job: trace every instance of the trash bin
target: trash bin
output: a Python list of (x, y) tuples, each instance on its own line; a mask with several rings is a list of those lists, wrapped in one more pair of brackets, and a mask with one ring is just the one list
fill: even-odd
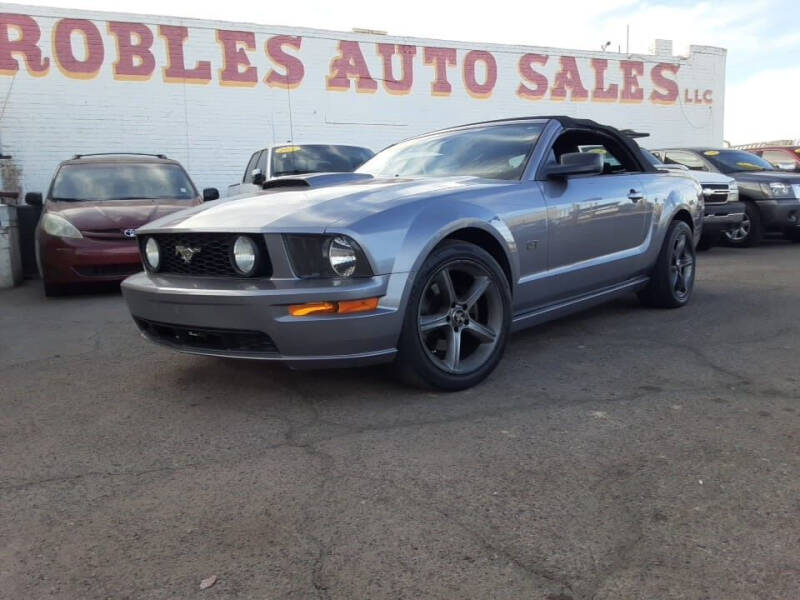
[(3, 204), (0, 204), (0, 288), (10, 288), (22, 282), (22, 268), (19, 250), (19, 236), (17, 220), (16, 207)]

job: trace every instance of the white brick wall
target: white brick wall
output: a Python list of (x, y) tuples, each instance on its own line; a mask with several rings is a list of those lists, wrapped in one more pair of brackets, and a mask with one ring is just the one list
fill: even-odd
[[(18, 73), (0, 69), (0, 145), (21, 170), (21, 191), (44, 191), (58, 163), (76, 153), (115, 151), (163, 152), (181, 161), (200, 187), (215, 186), (222, 190), (239, 179), (251, 152), (271, 142), (286, 142), (292, 135), (289, 116), (291, 107), (293, 138), (296, 142), (357, 143), (378, 149), (401, 138), (450, 125), (487, 119), (536, 114), (568, 114), (652, 133), (646, 144), (721, 144), (724, 97), (725, 50), (693, 46), (688, 57), (664, 57), (417, 39), (246, 24), (69, 10), (0, 4), (0, 13), (30, 16), (42, 32), (38, 46), (51, 63), (47, 75), (36, 77), (28, 72), (22, 54), (12, 54), (19, 64)], [(645, 74), (638, 79), (645, 92), (642, 102), (553, 101), (550, 95), (562, 56), (575, 57), (583, 86), (591, 93), (596, 83), (591, 58), (608, 59), (605, 84), (624, 85), (619, 60), (643, 61)], [(55, 24), (62, 18), (89, 19), (101, 33), (104, 58), (97, 76), (78, 80), (65, 75), (56, 63), (52, 40)], [(118, 48), (107, 21), (145, 23), (155, 36), (152, 48), (156, 66), (148, 81), (119, 81), (113, 77)], [(259, 84), (249, 88), (220, 85), (223, 51), (216, 39), (217, 30), (253, 31), (257, 47), (246, 54), (258, 71)], [(199, 60), (211, 61), (211, 81), (204, 85), (165, 82), (161, 72), (167, 61), (164, 39), (158, 35), (158, 25), (186, 25), (190, 31), (184, 50), (188, 69)], [(358, 41), (370, 73), (379, 84), (376, 93), (356, 93), (354, 81), (348, 91), (327, 91), (326, 82), (341, 39)], [(266, 40), (275, 35), (302, 36), (301, 49), (285, 48), (286, 52), (301, 59), (306, 72), (300, 85), (291, 91), (270, 87), (262, 81), (273, 66), (264, 49)], [(381, 83), (384, 72), (376, 43), (415, 45), (412, 91), (402, 96), (388, 94)], [(466, 90), (461, 69), (468, 50), (488, 50), (497, 62), (497, 82), (488, 99), (473, 99)], [(549, 55), (547, 66), (534, 68), (547, 78), (549, 88), (542, 100), (530, 101), (516, 94), (521, 81), (518, 62), (525, 53)], [(423, 47), (456, 48), (458, 65), (447, 69), (452, 91), (448, 97), (431, 95), (434, 68), (423, 63)], [(655, 104), (649, 99), (654, 87), (649, 71), (658, 63), (680, 66), (676, 77), (679, 98), (670, 104)], [(18, 29), (0, 24), (0, 45), (18, 39)], [(74, 34), (71, 41), (76, 60), (86, 57), (80, 35)], [(696, 91), (712, 99), (712, 103), (689, 103)], [(483, 68), (477, 68), (477, 81), (484, 81)], [(395, 76), (400, 76), (399, 59), (395, 58)]]

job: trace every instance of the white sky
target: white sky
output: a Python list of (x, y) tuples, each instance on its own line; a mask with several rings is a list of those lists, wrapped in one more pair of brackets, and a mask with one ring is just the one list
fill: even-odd
[(725, 138), (733, 144), (780, 138), (800, 138), (800, 0), (575, 0), (490, 3), (419, 0), (341, 0), (338, 4), (329, 0), (301, 0), (293, 2), (249, 2), (245, 0), (227, 0), (216, 3), (179, 0), (62, 0), (30, 1), (26, 4), (249, 22), (264, 24), (299, 26), (347, 31), (355, 27), (384, 30), (391, 34), (485, 42), (513, 43), (583, 49), (597, 49), (607, 40), (624, 50), (626, 25), (631, 26), (630, 51), (647, 53), (655, 38), (672, 39), (676, 53), (685, 53), (690, 43), (728, 48), (725, 118)]

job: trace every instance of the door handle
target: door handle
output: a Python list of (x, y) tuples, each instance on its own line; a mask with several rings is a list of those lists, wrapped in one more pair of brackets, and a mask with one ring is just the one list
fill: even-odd
[(631, 189), (629, 192), (627, 197), (631, 200), (631, 201), (636, 202), (644, 198), (644, 194), (640, 191), (635, 189)]

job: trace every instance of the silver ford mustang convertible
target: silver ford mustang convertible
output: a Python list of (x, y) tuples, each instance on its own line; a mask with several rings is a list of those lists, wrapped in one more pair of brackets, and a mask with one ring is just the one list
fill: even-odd
[(239, 200), (211, 202), (158, 220), (136, 231), (146, 271), (128, 278), (121, 287), (131, 312), (144, 337), (179, 351), (217, 356), (282, 361), (293, 367), (327, 367), (395, 361), (399, 373), (415, 383), (451, 390), (467, 388), (487, 377), (497, 365), (511, 332), (636, 291), (644, 305), (669, 308), (684, 306), (691, 297), (695, 273), (695, 244), (701, 233), (703, 208), (699, 184), (681, 172), (660, 172), (643, 159), (636, 143), (614, 128), (566, 117), (533, 117), (472, 124), (423, 135), (386, 148), (354, 173), (286, 179), (261, 194)]

